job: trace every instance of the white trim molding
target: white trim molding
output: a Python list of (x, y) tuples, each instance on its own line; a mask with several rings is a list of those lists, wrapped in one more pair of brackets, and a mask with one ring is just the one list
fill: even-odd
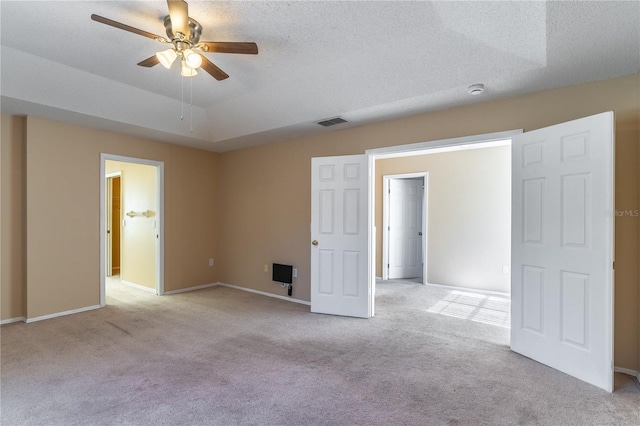
[(616, 372), (629, 375), (636, 378), (640, 384), (640, 372), (633, 370), (625, 368), (619, 367), (614, 367), (614, 372)]
[(18, 322), (26, 322), (26, 317), (15, 317), (17, 318), (13, 318), (2, 320), (0, 321), (0, 325), (3, 325)]
[(220, 284), (216, 283), (209, 283), (211, 284), (206, 284), (187, 288), (168, 291), (164, 292), (164, 295), (170, 295), (193, 291), (217, 286)]
[(144, 291), (149, 292), (156, 294), (156, 289), (154, 288), (147, 287), (142, 285), (127, 281), (123, 280), (120, 280), (121, 283), (128, 286)]
[(218, 286), (225, 287), (248, 292), (291, 302), (305, 305), (310, 306), (310, 302), (285, 296), (275, 294), (252, 289), (230, 284), (219, 282), (197, 286), (181, 289), (169, 291), (165, 291), (164, 295), (170, 295), (204, 289)]
[(310, 302), (285, 296), (278, 295), (271, 293), (261, 291), (229, 284), (219, 282), (215, 285), (234, 289), (248, 292), (265, 296), (282, 300), (310, 306)]
[(522, 129), (498, 132), (432, 141), (372, 149), (366, 150), (365, 153), (373, 156), (377, 159), (384, 158), (390, 158), (422, 154), (453, 151), (453, 150), (479, 148), (505, 145), (510, 143), (510, 139), (514, 136), (523, 133)]
[(460, 291), (469, 292), (473, 292), (486, 295), (490, 295), (497, 296), (509, 299), (511, 299), (511, 293), (480, 289), (450, 285), (442, 284), (429, 283), (425, 283), (425, 285), (439, 288)]
[(30, 323), (53, 318), (84, 312), (101, 308), (101, 305), (94, 305), (72, 310), (51, 314), (41, 316), (33, 318), (28, 318), (24, 321), (27, 323)]

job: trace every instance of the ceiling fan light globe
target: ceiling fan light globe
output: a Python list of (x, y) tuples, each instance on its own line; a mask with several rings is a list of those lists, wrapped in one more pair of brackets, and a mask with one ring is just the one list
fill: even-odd
[(187, 65), (186, 60), (183, 60), (182, 62), (181, 75), (185, 77), (191, 77), (197, 75), (197, 73), (196, 69), (192, 68)]
[(177, 56), (177, 54), (174, 49), (167, 49), (167, 50), (159, 52), (156, 53), (156, 57), (157, 57), (161, 65), (162, 65), (169, 70), (172, 64), (175, 60)]
[(196, 52), (191, 49), (186, 49), (183, 53), (185, 60), (187, 66), (193, 69), (195, 69), (201, 66), (202, 62), (202, 57)]

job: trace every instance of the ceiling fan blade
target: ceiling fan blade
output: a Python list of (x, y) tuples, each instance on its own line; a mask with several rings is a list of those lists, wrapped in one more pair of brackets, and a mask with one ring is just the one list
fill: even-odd
[(174, 34), (181, 32), (188, 40), (190, 33), (189, 26), (188, 5), (185, 1), (181, 0), (167, 0), (168, 7), (171, 24)]
[(201, 48), (205, 52), (231, 53), (246, 54), (258, 54), (258, 48), (256, 43), (250, 42), (220, 42), (204, 41), (198, 43), (197, 46)]
[(154, 55), (138, 63), (137, 65), (145, 67), (152, 67), (158, 64), (159, 62), (158, 56)]
[(157, 40), (165, 40), (164, 37), (159, 36), (127, 25), (95, 14), (91, 14), (91, 19), (97, 22), (101, 23), (117, 28), (137, 34), (146, 37)]
[(219, 81), (225, 79), (230, 76), (227, 74), (205, 57), (202, 57), (202, 61), (201, 68), (203, 69), (212, 76)]

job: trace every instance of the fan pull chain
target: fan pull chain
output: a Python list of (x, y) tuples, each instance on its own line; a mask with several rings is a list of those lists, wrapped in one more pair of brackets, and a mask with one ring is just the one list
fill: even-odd
[(181, 75), (181, 113), (180, 120), (182, 121), (184, 117), (184, 76)]
[(191, 78), (190, 81), (190, 133), (193, 133), (193, 78)]

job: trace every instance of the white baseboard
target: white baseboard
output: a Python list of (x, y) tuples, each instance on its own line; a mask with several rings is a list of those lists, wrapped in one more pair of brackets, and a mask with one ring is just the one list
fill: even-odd
[(306, 305), (310, 305), (310, 302), (285, 296), (283, 296), (257, 290), (220, 282), (191, 287), (183, 289), (174, 290), (165, 292), (164, 295), (169, 295), (176, 294), (198, 290), (218, 286), (226, 287), (261, 295), (287, 301)]
[(2, 320), (0, 321), (0, 325), (8, 324), (18, 322), (24, 322), (26, 321), (26, 317), (15, 317), (17, 318), (13, 318)]
[(155, 294), (156, 292), (155, 288), (151, 288), (127, 281), (123, 280), (120, 280), (121, 283), (128, 286)]
[(625, 374), (630, 375), (634, 377), (640, 382), (640, 372), (633, 370), (625, 368), (618, 367), (614, 367), (614, 371), (616, 372)]
[[(450, 285), (430, 283), (423, 283), (426, 285), (440, 288), (456, 290), (461, 291), (467, 291), (474, 292), (482, 294), (493, 295), (508, 298), (510, 298), (510, 293), (472, 288)], [(383, 280), (380, 277), (376, 277), (376, 280)], [(390, 280), (393, 281), (393, 279)]]
[(201, 285), (187, 288), (169, 291), (164, 292), (164, 295), (169, 295), (176, 294), (193, 291), (212, 287), (220, 285), (217, 283), (211, 283), (209, 284)]
[(30, 323), (53, 318), (84, 312), (101, 308), (101, 305), (95, 305), (76, 309), (57, 313), (51, 314), (46, 315), (33, 318), (28, 318), (24, 321), (27, 323)]
[(310, 302), (299, 299), (296, 299), (291, 297), (278, 295), (271, 293), (261, 291), (243, 287), (224, 283), (219, 282), (215, 284), (217, 285), (235, 289), (249, 292), (265, 296), (287, 301), (296, 303), (310, 306)]
[(447, 289), (472, 292), (483, 294), (492, 295), (498, 296), (511, 299), (509, 298), (511, 297), (510, 293), (486, 290), (471, 288), (456, 286), (439, 284), (427, 283), (424, 285), (430, 286)]

